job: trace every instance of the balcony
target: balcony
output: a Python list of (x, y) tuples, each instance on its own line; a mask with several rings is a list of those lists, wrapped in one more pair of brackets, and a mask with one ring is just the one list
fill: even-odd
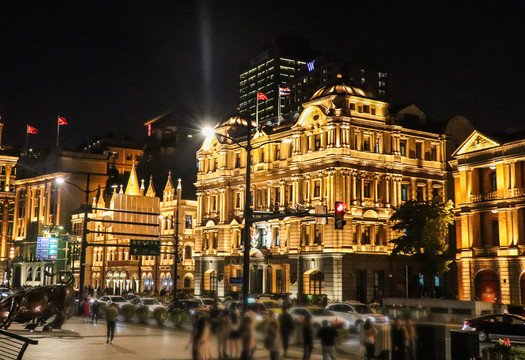
[(525, 196), (525, 189), (523, 188), (512, 188), (514, 189), (509, 189), (507, 192), (507, 197), (512, 198), (516, 197), (520, 197)]
[(473, 203), (479, 202), (486, 201), (494, 200), (498, 198), (497, 191), (491, 191), (493, 192), (489, 192), (478, 194), (470, 195), (470, 202)]
[(495, 247), (474, 248), (472, 248), (472, 251), (473, 257), (497, 257), (498, 255), (498, 251), (499, 247), (495, 246)]
[(139, 260), (109, 260), (107, 263), (108, 267), (120, 267), (118, 266), (124, 267), (128, 267), (139, 266)]

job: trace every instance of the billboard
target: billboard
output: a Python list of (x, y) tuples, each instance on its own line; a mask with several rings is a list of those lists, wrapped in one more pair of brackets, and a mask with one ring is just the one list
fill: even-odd
[(37, 260), (57, 260), (58, 244), (58, 238), (52, 237), (37, 237), (37, 247), (36, 256)]

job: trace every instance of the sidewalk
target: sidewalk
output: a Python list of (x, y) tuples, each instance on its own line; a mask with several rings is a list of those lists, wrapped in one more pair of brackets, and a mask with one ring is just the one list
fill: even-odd
[[(106, 326), (105, 321), (101, 321), (98, 325), (84, 324), (80, 317), (73, 317), (64, 324), (63, 330), (46, 333), (39, 331), (30, 333), (20, 324), (14, 324), (9, 330), (21, 335), (39, 340), (39, 345), (29, 346), (23, 360), (39, 360), (43, 359), (66, 360), (90, 360), (94, 359), (123, 360), (191, 360), (190, 348), (186, 347), (189, 339), (189, 331), (182, 329), (176, 329), (170, 326), (160, 327), (155, 325), (118, 322), (113, 344), (106, 344)], [(257, 336), (256, 360), (269, 360), (269, 353), (263, 346), (262, 336)], [(287, 359), (302, 359), (302, 348), (297, 346), (291, 346)], [(337, 359), (364, 360), (363, 356), (339, 353)], [(315, 346), (311, 359), (316, 360), (322, 359), (320, 346)], [(216, 338), (212, 336), (211, 347), (215, 360), (217, 353), (217, 345)]]

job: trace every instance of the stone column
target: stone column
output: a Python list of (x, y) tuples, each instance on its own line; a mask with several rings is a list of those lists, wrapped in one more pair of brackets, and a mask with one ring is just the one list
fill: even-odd
[(378, 201), (378, 189), (379, 191), (378, 183), (379, 175), (377, 172), (374, 177), (374, 203), (376, 207), (379, 206)]
[(364, 172), (361, 172), (360, 177), (360, 203), (362, 207), (364, 204), (364, 179), (365, 175)]
[(385, 198), (383, 202), (385, 207), (390, 207), (390, 188), (389, 190), (390, 184), (390, 177), (391, 176), (388, 175), (384, 176), (385, 188)]
[(352, 174), (352, 205), (357, 205), (357, 175), (356, 171), (353, 171)]

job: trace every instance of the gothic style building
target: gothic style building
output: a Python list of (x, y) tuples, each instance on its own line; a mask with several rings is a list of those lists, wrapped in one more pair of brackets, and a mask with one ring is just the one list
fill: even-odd
[(525, 304), (525, 229), (524, 225), (525, 189), (525, 143), (523, 139), (502, 142), (475, 130), (453, 154), (451, 164), (453, 168), (456, 212), (456, 239), (459, 292), (460, 299), (465, 300), (477, 299), (486, 301), (518, 304)]
[[(253, 210), (271, 211), (301, 208), (313, 209), (318, 205), (326, 206), (328, 213), (334, 213), (334, 201), (344, 201), (347, 205), (345, 230), (335, 230), (332, 217), (324, 225), (312, 218), (288, 218), (255, 224), (252, 229), (251, 276), (251, 293), (326, 294), (332, 300), (355, 299), (366, 301), (397, 295), (405, 296), (405, 276), (409, 275), (417, 283), (417, 268), (405, 272), (406, 257), (403, 263), (389, 257), (392, 245), (388, 242), (397, 235), (392, 232), (389, 222), (393, 207), (409, 199), (425, 200), (445, 195), (445, 157), (444, 136), (426, 131), (405, 128), (389, 116), (387, 103), (375, 99), (373, 95), (359, 88), (345, 85), (340, 81), (319, 89), (309, 101), (303, 104), (304, 109), (298, 118), (278, 126), (261, 128), (252, 135), (252, 150), (251, 189)], [(218, 124), (215, 128), (217, 135), (207, 137), (198, 153), (199, 168), (196, 185), (198, 201), (197, 225), (195, 231), (195, 291), (197, 295), (212, 291), (221, 296), (241, 291), (230, 279), (242, 276), (242, 253), (241, 234), (245, 189), (246, 151), (223, 135), (234, 137), (241, 145), (245, 145), (247, 120), (237, 116)]]

